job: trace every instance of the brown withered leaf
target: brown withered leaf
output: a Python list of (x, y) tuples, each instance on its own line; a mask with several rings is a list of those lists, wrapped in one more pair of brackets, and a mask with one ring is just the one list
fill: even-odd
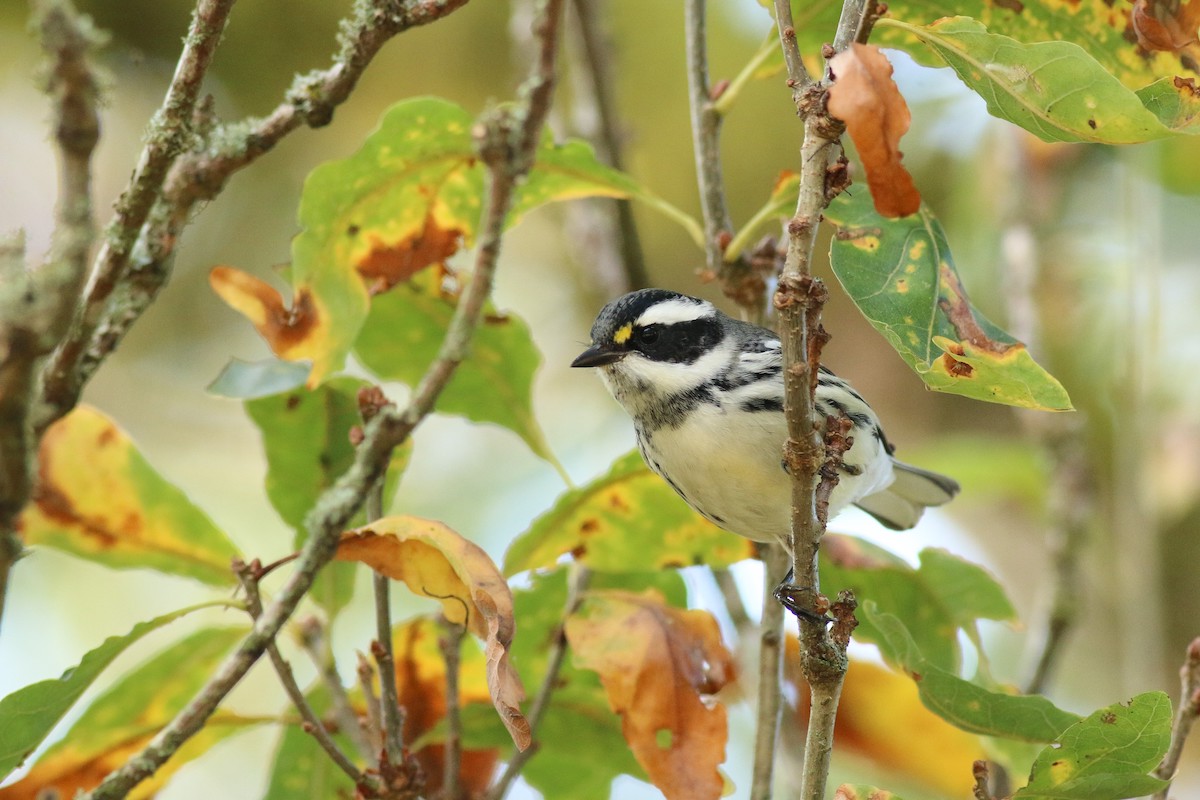
[(830, 66), (836, 77), (828, 92), (828, 112), (844, 122), (866, 170), (867, 181), (877, 212), (885, 217), (896, 218), (916, 213), (920, 206), (920, 197), (912, 178), (903, 165), (899, 142), (908, 129), (911, 119), (910, 112), (892, 77), (892, 66), (880, 49), (874, 46), (856, 43), (830, 60)]
[(209, 278), (211, 287), (225, 302), (248, 318), (276, 355), (285, 360), (301, 360), (313, 357), (312, 350), (315, 341), (323, 337), (319, 335), (322, 315), (311, 293), (306, 288), (297, 293), (290, 309), (284, 306), (281, 294), (273, 287), (252, 275), (232, 267), (218, 266), (211, 270)]
[(374, 234), (369, 236), (370, 248), (355, 264), (355, 268), (365, 282), (371, 295), (377, 295), (400, 283), (410, 280), (416, 273), (434, 264), (442, 264), (458, 250), (465, 234), (459, 228), (442, 228), (432, 213), (428, 213), (422, 230), (394, 243), (386, 243)]
[[(431, 617), (420, 617), (396, 626), (392, 632), (399, 706), (404, 710), (402, 737), (405, 743), (414, 742), (436, 727), (446, 715), (446, 667), (438, 640), (445, 633)], [(483, 657), (474, 648), (464, 648), (460, 662), (458, 691), (460, 705), (489, 702), (490, 696)], [(460, 771), (461, 784), (469, 796), (481, 796), (490, 784), (498, 759), (498, 751), (494, 748), (463, 751)], [(424, 787), (428, 796), (435, 796), (440, 792), (444, 776), (445, 748), (444, 741), (425, 746), (413, 753), (425, 778)]]
[(724, 783), (717, 767), (724, 760), (727, 735), (726, 710), (710, 697), (734, 678), (733, 658), (721, 642), (717, 622), (708, 612), (673, 608), (656, 592), (599, 591), (587, 593), (579, 610), (566, 621), (566, 633), (577, 665), (598, 672), (612, 709), (622, 717), (622, 732), (634, 755), (652, 781), (669, 800), (701, 800), (721, 797)]
[(493, 703), (518, 748), (524, 751), (532, 740), (529, 723), (519, 710), (524, 691), (518, 675), (509, 660), (509, 648), (515, 627), (511, 592), (501, 572), (485, 551), (442, 523), (410, 516), (390, 516), (344, 534), (338, 548), (336, 559), (363, 563), (387, 577), (405, 582), (414, 593), (441, 600), (445, 617), (452, 622), (463, 625), (484, 641), (488, 683)]
[(1182, 52), (1196, 48), (1200, 26), (1200, 0), (1190, 0), (1186, 3), (1179, 0), (1135, 0), (1129, 17), (1139, 45), (1149, 51)]

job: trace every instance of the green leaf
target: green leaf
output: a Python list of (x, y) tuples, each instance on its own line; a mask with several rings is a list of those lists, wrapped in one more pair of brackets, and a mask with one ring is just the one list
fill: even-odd
[[(532, 383), (542, 358), (524, 321), (512, 314), (498, 314), (488, 309), (472, 340), (470, 356), (461, 364), (438, 399), (436, 409), (441, 413), (460, 415), (476, 422), (497, 424), (516, 432), (536, 454), (564, 474), (532, 412)], [(455, 309), (455, 299), (442, 293), (440, 280), (433, 282), (423, 276), (374, 299), (368, 320), (354, 350), (361, 362), (379, 377), (415, 386), (437, 355)]]
[(1010, 37), (989, 32), (979, 21), (965, 17), (950, 17), (924, 27), (887, 19), (879, 21), (881, 26), (899, 28), (921, 39), (953, 70), (965, 84), (985, 100), (991, 115), (1010, 121), (1049, 142), (1089, 142), (1125, 144), (1149, 141), (1169, 135), (1173, 132), (1144, 106), (1139, 96), (1106, 71), (1085, 49), (1071, 42), (1055, 41), (1024, 44)]
[(922, 703), (937, 715), (961, 729), (972, 733), (1035, 742), (1052, 742), (1080, 718), (1076, 715), (1059, 709), (1044, 697), (1033, 695), (1012, 695), (989, 690), (965, 680), (933, 663), (924, 657), (908, 629), (897, 617), (879, 610), (873, 602), (867, 601), (859, 607), (859, 619), (868, 621), (883, 637), (877, 644), (886, 659), (913, 677)]
[(1070, 399), (1060, 383), (1035, 362), (1024, 346), (982, 316), (971, 304), (955, 268), (942, 226), (924, 205), (917, 214), (891, 220), (876, 214), (869, 192), (839, 195), (825, 213), (838, 228), (831, 249), (831, 262), (837, 278), (861, 312), (930, 388), (980, 400), (1047, 410), (1070, 410)]
[(1099, 710), (1065, 730), (1055, 744), (1044, 749), (1034, 764), (1029, 784), (1013, 796), (1025, 800), (1117, 800), (1151, 795), (1166, 786), (1167, 782), (1149, 774), (1158, 765), (1170, 743), (1172, 714), (1170, 700), (1161, 692), (1148, 692), (1135, 696), (1128, 704), (1118, 703)]
[[(192, 699), (230, 649), (244, 636), (248, 628), (209, 628), (198, 631), (135, 669), (94, 701), (70, 729), (65, 738), (47, 750), (22, 780), (10, 787), (14, 794), (53, 791), (56, 796), (74, 796), (77, 790), (94, 787), (99, 778), (123, 765), (130, 757), (145, 747)], [(224, 738), (265, 721), (221, 712), (206, 721), (205, 727), (182, 746), (172, 759), (136, 789), (135, 798), (150, 797), (167, 782), (174, 772)]]
[(39, 449), (39, 485), (32, 501), (18, 517), (17, 528), (26, 544), (51, 546), (112, 568), (145, 568), (196, 579), (211, 585), (226, 586), (236, 582), (229, 565), (240, 552), (219, 528), (175, 486), (156, 472), (117, 425), (98, 410), (81, 404), (47, 430)]
[(146, 635), (195, 610), (228, 605), (227, 601), (214, 601), (184, 608), (135, 625), (128, 634), (108, 638), (99, 646), (85, 654), (78, 665), (64, 672), (60, 678), (41, 681), (17, 690), (0, 700), (0, 778), (20, 766), (105, 668), (128, 647)]
[(224, 368), (219, 375), (207, 388), (208, 393), (218, 396), (246, 400), (251, 400), (293, 390), (304, 385), (310, 366), (306, 363), (283, 361), (272, 358), (251, 363), (234, 357)]
[[(286, 308), (277, 290), (230, 267), (213, 270), (212, 285), (229, 304), (248, 316), (282, 359), (313, 362), (307, 385), (313, 387), (342, 366), (366, 319), (372, 298), (433, 265), (443, 265), (458, 249), (472, 245), (481, 215), (485, 170), (472, 141), (473, 118), (462, 107), (438, 98), (416, 98), (397, 103), (383, 115), (379, 127), (353, 156), (319, 165), (306, 179), (298, 215), (303, 231), (293, 240), (291, 278), (293, 290), (292, 308)], [(588, 196), (638, 197), (690, 226), (689, 230), (703, 241), (695, 221), (650, 194), (630, 178), (599, 163), (589, 146), (573, 142), (558, 147), (548, 136), (541, 141), (532, 170), (516, 191), (509, 224), (543, 203)]]
[(1157, 117), (1164, 126), (1179, 133), (1194, 134), (1200, 133), (1200, 99), (1193, 84), (1188, 83), (1177, 77), (1166, 77), (1138, 90), (1136, 95), (1146, 108)]
[[(358, 407), (358, 391), (370, 384), (355, 378), (335, 378), (311, 391), (303, 389), (246, 401), (246, 412), (262, 434), (267, 460), (267, 496), (284, 521), (296, 531), (295, 547), (302, 547), (309, 534), (303, 521), (323, 491), (332, 486), (354, 461), (354, 446), (350, 442), (350, 429), (362, 423)], [(310, 595), (332, 616), (351, 601), (356, 573), (353, 564), (333, 563), (322, 570)], [(386, 505), (396, 487), (412, 453), (412, 442), (406, 442), (393, 451), (384, 493)]]
[[(881, 548), (855, 537), (832, 534), (827, 536), (822, 547), (820, 568), (822, 585), (832, 590), (852, 589), (859, 601), (871, 601), (881, 610), (901, 619), (913, 634), (917, 646), (928, 661), (947, 671), (957, 672), (960, 666), (959, 627), (971, 631), (977, 619), (1009, 620), (1015, 618), (1015, 612), (998, 583), (982, 568), (940, 549), (928, 548), (920, 552), (920, 566), (916, 569)], [(862, 619), (855, 638), (879, 644), (887, 638), (867, 619)]]
[(504, 570), (506, 575), (552, 566), (560, 556), (570, 552), (576, 560), (596, 570), (610, 572), (648, 571), (699, 564), (720, 568), (754, 555), (752, 542), (720, 529), (691, 510), (659, 477), (647, 468), (636, 450), (616, 460), (607, 474), (561, 495), (552, 508), (534, 520), (530, 528), (513, 540), (505, 556)]

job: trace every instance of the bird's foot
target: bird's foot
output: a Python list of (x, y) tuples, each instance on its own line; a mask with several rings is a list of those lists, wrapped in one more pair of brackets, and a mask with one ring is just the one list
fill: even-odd
[(797, 617), (819, 625), (827, 625), (835, 620), (827, 614), (830, 607), (828, 599), (813, 588), (798, 586), (791, 582), (793, 575), (789, 570), (788, 576), (773, 590), (774, 597), (788, 610)]

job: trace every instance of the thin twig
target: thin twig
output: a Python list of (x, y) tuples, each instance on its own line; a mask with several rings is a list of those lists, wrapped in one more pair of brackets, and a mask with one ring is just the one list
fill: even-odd
[[(390, 579), (385, 575), (373, 573), (373, 581), (376, 627), (376, 638), (371, 650), (379, 671), (380, 697), (384, 737), (383, 743), (390, 763), (401, 764), (404, 758), (402, 732), (404, 711), (400, 708), (396, 683), (396, 671), (392, 640), (392, 625), (390, 607)], [(382, 518), (383, 493), (383, 481), (381, 480), (369, 491), (366, 502), (366, 514), (369, 522)]]
[(783, 653), (783, 605), (775, 598), (774, 587), (786, 572), (790, 556), (780, 545), (767, 545), (761, 555), (764, 565), (764, 586), (760, 631), (758, 689), (756, 713), (756, 736), (750, 796), (752, 800), (767, 800), (772, 794), (776, 747), (781, 714), (781, 673)]
[(489, 185), (472, 276), (462, 293), (438, 355), (418, 385), (405, 411), (386, 409), (366, 426), (363, 440), (356, 450), (354, 463), (319, 500), (305, 523), (310, 533), (294, 572), (235, 653), (220, 666), (195, 699), (152, 740), (142, 752), (105, 778), (87, 797), (98, 800), (121, 797), (148, 777), (200, 728), (218, 705), (259, 658), (311, 586), (318, 570), (332, 559), (343, 528), (362, 505), (370, 488), (383, 477), (393, 449), (404, 441), (432, 409), (437, 398), (464, 358), (490, 292), (506, 218), (516, 181), (528, 171), (551, 98), (558, 22), (562, 0), (547, 0), (547, 12), (538, 30), (542, 51), (533, 77), (521, 87), (519, 104), (487, 114), (478, 127), (480, 159), (488, 166)]
[(721, 593), (729, 617), (739, 635), (747, 634), (754, 626), (742, 598), (736, 580), (730, 570), (723, 568), (712, 570), (714, 579)]
[(780, 42), (784, 57), (787, 76), (787, 84), (792, 91), (793, 101), (799, 106), (798, 98), (812, 85), (813, 81), (804, 64), (798, 45), (791, 9), (790, 0), (774, 0), (774, 7)]
[[(1184, 663), (1180, 670), (1181, 686), (1181, 693), (1172, 730), (1171, 742), (1167, 752), (1154, 773), (1158, 778), (1170, 782), (1175, 778), (1184, 745), (1197, 718), (1200, 714), (1200, 637), (1192, 641), (1187, 649)], [(1153, 796), (1155, 800), (1167, 800), (1170, 783)]]
[(462, 760), (462, 728), (460, 690), (461, 643), (466, 631), (465, 625), (456, 625), (442, 617), (441, 622), (446, 634), (439, 641), (446, 668), (446, 735), (444, 749), (443, 797), (447, 800), (459, 800)]
[(17, 516), (30, 498), (35, 467), (37, 441), (29, 424), (37, 390), (36, 376), (45, 358), (70, 326), (75, 302), (86, 276), (88, 256), (95, 238), (91, 192), (91, 159), (99, 137), (100, 86), (90, 57), (100, 38), (93, 29), (89, 18), (78, 13), (67, 0), (43, 0), (35, 4), (35, 22), (47, 61), (45, 89), (52, 102), (55, 138), (59, 159), (60, 183), (50, 252), (45, 262), (31, 272), (26, 272), (24, 234), (6, 235), (0, 243), (0, 616), (2, 620), (10, 571), (24, 550), (14, 525)]
[(693, 147), (704, 220), (706, 269), (708, 275), (720, 279), (724, 293), (737, 303), (746, 318), (753, 322), (761, 322), (764, 310), (765, 283), (760, 275), (752, 271), (744, 257), (727, 262), (724, 257), (725, 249), (732, 237), (733, 225), (726, 200), (720, 151), (720, 132), (723, 116), (716, 104), (708, 72), (706, 10), (708, 0), (685, 0), (685, 19), (688, 87)]
[(989, 778), (989, 766), (987, 761), (983, 760), (976, 760), (973, 764), (973, 795), (974, 800), (994, 800), (994, 799), (988, 788)]
[(356, 750), (366, 762), (376, 766), (377, 754), (376, 749), (370, 746), (361, 721), (354, 710), (336, 665), (330, 646), (329, 638), (321, 622), (314, 616), (300, 622), (298, 640), (317, 669), (318, 675), (329, 694), (331, 713), (341, 729), (354, 745)]
[[(566, 620), (578, 608), (581, 598), (591, 579), (591, 572), (587, 568), (573, 563), (569, 580), (567, 597), (561, 621), (555, 633), (548, 659), (544, 677), (527, 716), (530, 725), (531, 735), (535, 734), (549, 706), (568, 647), (565, 631)], [(502, 800), (527, 762), (539, 749), (536, 739), (531, 746), (522, 751), (516, 751), (508, 762), (504, 771), (487, 796), (487, 800)]]
[[(119, 217), (109, 226), (110, 236), (124, 242), (134, 235), (137, 241), (110, 250), (104, 261), (112, 264), (104, 270), (98, 256), (96, 273), (108, 275), (96, 285), (101, 291), (89, 301), (86, 325), (78, 327), (43, 369), (44, 392), (33, 423), (38, 434), (73, 407), (87, 381), (158, 294), (168, 277), (171, 258), (181, 233), (198, 205), (219, 195), (232, 175), (274, 148), (284, 137), (304, 125), (315, 128), (330, 123), (335, 109), (348, 98), (368, 65), (386, 42), (404, 31), (439, 20), (465, 5), (468, 0), (371, 0), (355, 4), (354, 13), (342, 23), (338, 49), (331, 67), (296, 77), (283, 102), (265, 117), (215, 126), (201, 141), (182, 140), (187, 146), (158, 179), (165, 184), (136, 226), (136, 216)], [(191, 116), (205, 116), (192, 100), (183, 132), (197, 135)], [(182, 105), (165, 102), (156, 119), (180, 116)], [(198, 64), (183, 70), (184, 57), (199, 50), (186, 51), (175, 76), (196, 76)], [(137, 204), (139, 218), (144, 197)]]
[[(335, 764), (340, 769), (354, 782), (355, 786), (364, 788), (369, 796), (378, 793), (378, 787), (373, 779), (363, 774), (335, 743), (322, 722), (306, 699), (296, 680), (290, 665), (280, 652), (273, 640), (267, 647), (267, 652), (282, 686), (304, 722), (303, 729), (312, 736)], [(236, 558), (233, 565), (233, 570), (245, 592), (248, 612), (255, 621), (262, 615), (262, 606), (258, 583), (261, 572), (261, 563), (256, 561), (247, 564)]]
[(374, 684), (376, 671), (373, 663), (363, 652), (357, 652), (357, 660), (356, 673), (360, 690), (363, 694), (366, 711), (366, 732), (370, 741), (380, 743), (373, 750), (372, 757), (377, 765), (380, 761), (379, 754), (384, 750), (383, 739), (384, 735), (380, 700), (374, 689)]
[[(584, 86), (590, 97), (577, 100), (575, 105), (588, 105), (595, 110), (595, 132), (588, 137), (593, 140), (600, 158), (615, 169), (624, 170), (623, 142), (618, 107), (614, 94), (613, 61), (611, 41), (603, 29), (601, 18), (609, 6), (604, 0), (573, 0), (574, 17), (583, 55)], [(626, 291), (649, 286), (649, 278), (631, 199), (617, 199), (611, 203), (615, 210), (618, 246)]]

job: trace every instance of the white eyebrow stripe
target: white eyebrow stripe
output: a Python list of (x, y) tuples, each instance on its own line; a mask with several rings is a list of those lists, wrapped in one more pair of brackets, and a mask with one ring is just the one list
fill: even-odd
[(644, 326), (652, 324), (661, 324), (668, 325), (688, 322), (707, 317), (714, 316), (716, 312), (715, 307), (709, 302), (684, 299), (680, 298), (664, 301), (651, 306), (639, 316), (635, 324), (639, 326)]

